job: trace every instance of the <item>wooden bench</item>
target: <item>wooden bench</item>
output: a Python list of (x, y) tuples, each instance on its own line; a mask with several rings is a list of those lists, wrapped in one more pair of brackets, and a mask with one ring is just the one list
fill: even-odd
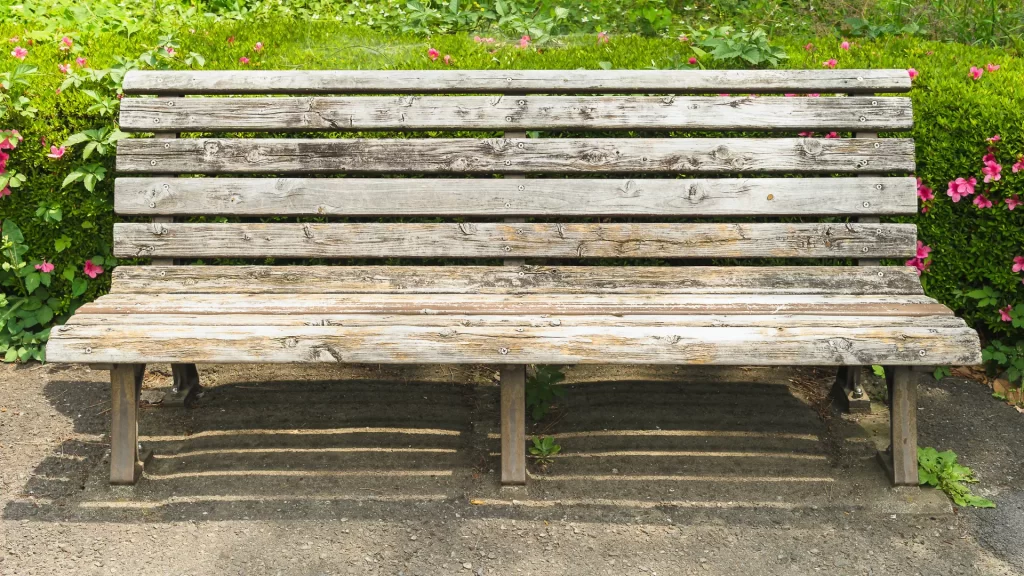
[[(909, 91), (911, 81), (904, 70), (695, 71), (444, 71), (131, 71), (123, 83), (127, 95), (121, 105), (121, 130), (156, 135), (118, 142), (115, 209), (129, 220), (114, 225), (114, 255), (151, 260), (151, 264), (116, 267), (110, 293), (83, 307), (53, 333), (46, 352), (50, 361), (86, 363), (110, 370), (113, 396), (111, 482), (134, 483), (140, 475), (136, 412), (144, 364), (172, 363), (180, 395), (198, 389), (198, 363), (487, 363), (501, 368), (501, 482), (525, 483), (524, 365), (601, 363), (838, 366), (841, 381), (853, 381), (860, 366), (889, 366), (892, 446), (885, 459), (895, 484), (917, 484), (914, 366), (980, 363), (979, 336), (943, 305), (925, 296), (915, 270), (902, 264), (916, 253), (915, 225), (879, 222), (879, 216), (916, 214), (913, 140), (876, 136), (912, 128), (911, 100), (873, 94)], [(238, 133), (328, 132), (336, 137), (224, 137)], [(218, 259), (251, 260), (247, 265), (208, 265)], [(381, 132), (415, 132), (407, 138), (379, 139)], [(343, 261), (335, 266), (304, 264), (311, 259)], [(706, 137), (708, 131), (732, 132), (732, 137)], [(190, 174), (222, 175), (218, 178), (175, 178)]]

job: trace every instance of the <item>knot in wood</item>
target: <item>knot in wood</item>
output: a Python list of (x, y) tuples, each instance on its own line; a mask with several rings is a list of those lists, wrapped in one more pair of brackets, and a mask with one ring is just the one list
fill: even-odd
[(820, 139), (808, 138), (803, 138), (801, 141), (801, 148), (806, 155), (814, 157), (820, 155), (824, 150), (824, 145)]
[(219, 142), (215, 141), (206, 141), (203, 145), (204, 153), (209, 156), (217, 154), (219, 151), (220, 146)]

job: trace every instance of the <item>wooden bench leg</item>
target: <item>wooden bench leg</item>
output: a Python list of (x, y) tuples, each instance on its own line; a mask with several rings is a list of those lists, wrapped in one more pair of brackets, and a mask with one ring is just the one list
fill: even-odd
[(886, 367), (890, 416), (890, 446), (886, 453), (879, 453), (879, 457), (889, 474), (894, 485), (901, 486), (918, 485), (917, 436), (917, 382), (910, 367)]
[(110, 484), (134, 484), (141, 474), (142, 464), (139, 460), (138, 435), (138, 405), (145, 365), (137, 364), (118, 364), (112, 366), (110, 371), (112, 396), (111, 459)]
[(163, 406), (179, 406), (192, 407), (205, 392), (200, 382), (196, 364), (172, 364), (173, 387), (164, 397), (162, 402)]
[(502, 367), (500, 375), (501, 397), (501, 482), (506, 485), (515, 484), (521, 485), (526, 483), (525, 432), (525, 389), (526, 365), (509, 365)]
[(869, 395), (863, 389), (861, 382), (864, 367), (858, 366), (841, 366), (838, 370), (836, 380), (832, 390), (833, 397), (840, 409), (853, 414), (867, 414), (871, 412)]

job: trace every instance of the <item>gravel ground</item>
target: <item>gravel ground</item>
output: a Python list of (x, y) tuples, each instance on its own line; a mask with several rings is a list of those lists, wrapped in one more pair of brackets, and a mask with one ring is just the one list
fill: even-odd
[[(825, 371), (768, 369), (577, 368), (569, 371), (567, 398), (533, 431), (557, 437), (564, 454), (544, 471), (534, 469), (526, 488), (501, 488), (498, 482), (498, 388), (488, 367), (203, 367), (200, 374), (210, 390), (196, 409), (150, 406), (144, 409), (139, 434), (155, 455), (137, 487), (110, 487), (106, 482), (109, 392), (106, 374), (73, 366), (0, 367), (0, 574), (381, 574), (524, 574), (900, 574), (1024, 574), (1024, 555), (1015, 543), (1024, 531), (1024, 494), (1021, 490), (1024, 420), (1014, 409), (992, 400), (984, 386), (967, 380), (921, 378), (920, 444), (955, 450), (982, 478), (975, 491), (998, 502), (996, 510), (954, 510), (942, 493), (914, 488), (890, 489), (872, 456), (887, 434), (887, 415), (879, 404), (871, 416), (854, 418), (833, 413), (822, 399), (831, 375)], [(171, 383), (167, 366), (152, 366), (145, 380), (144, 400), (156, 402)]]

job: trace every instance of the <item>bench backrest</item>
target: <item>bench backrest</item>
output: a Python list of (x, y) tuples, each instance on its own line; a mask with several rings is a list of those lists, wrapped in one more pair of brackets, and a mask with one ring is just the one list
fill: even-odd
[[(873, 95), (909, 91), (911, 81), (904, 70), (693, 71), (131, 71), (123, 85), (127, 96), (121, 103), (121, 129), (129, 132), (191, 133), (181, 138), (132, 138), (118, 142), (116, 212), (123, 215), (154, 217), (154, 222), (115, 224), (115, 256), (192, 259), (228, 258), (351, 259), (598, 259), (826, 258), (839, 260), (913, 257), (917, 232), (912, 224), (878, 223), (877, 216), (915, 214), (914, 147), (910, 138), (874, 138), (877, 132), (907, 131), (913, 126), (910, 98)], [(227, 216), (240, 221), (196, 223), (173, 222), (187, 216)], [(280, 138), (281, 132), (332, 133), (328, 139), (317, 134)], [(717, 137), (706, 132), (755, 133), (749, 137)], [(907, 286), (910, 270), (900, 270), (893, 280)], [(412, 132), (405, 138), (379, 138), (381, 133)], [(218, 178), (178, 178), (194, 174), (222, 176)], [(256, 135), (226, 138), (217, 133), (240, 133)], [(890, 279), (875, 282), (882, 294)]]

